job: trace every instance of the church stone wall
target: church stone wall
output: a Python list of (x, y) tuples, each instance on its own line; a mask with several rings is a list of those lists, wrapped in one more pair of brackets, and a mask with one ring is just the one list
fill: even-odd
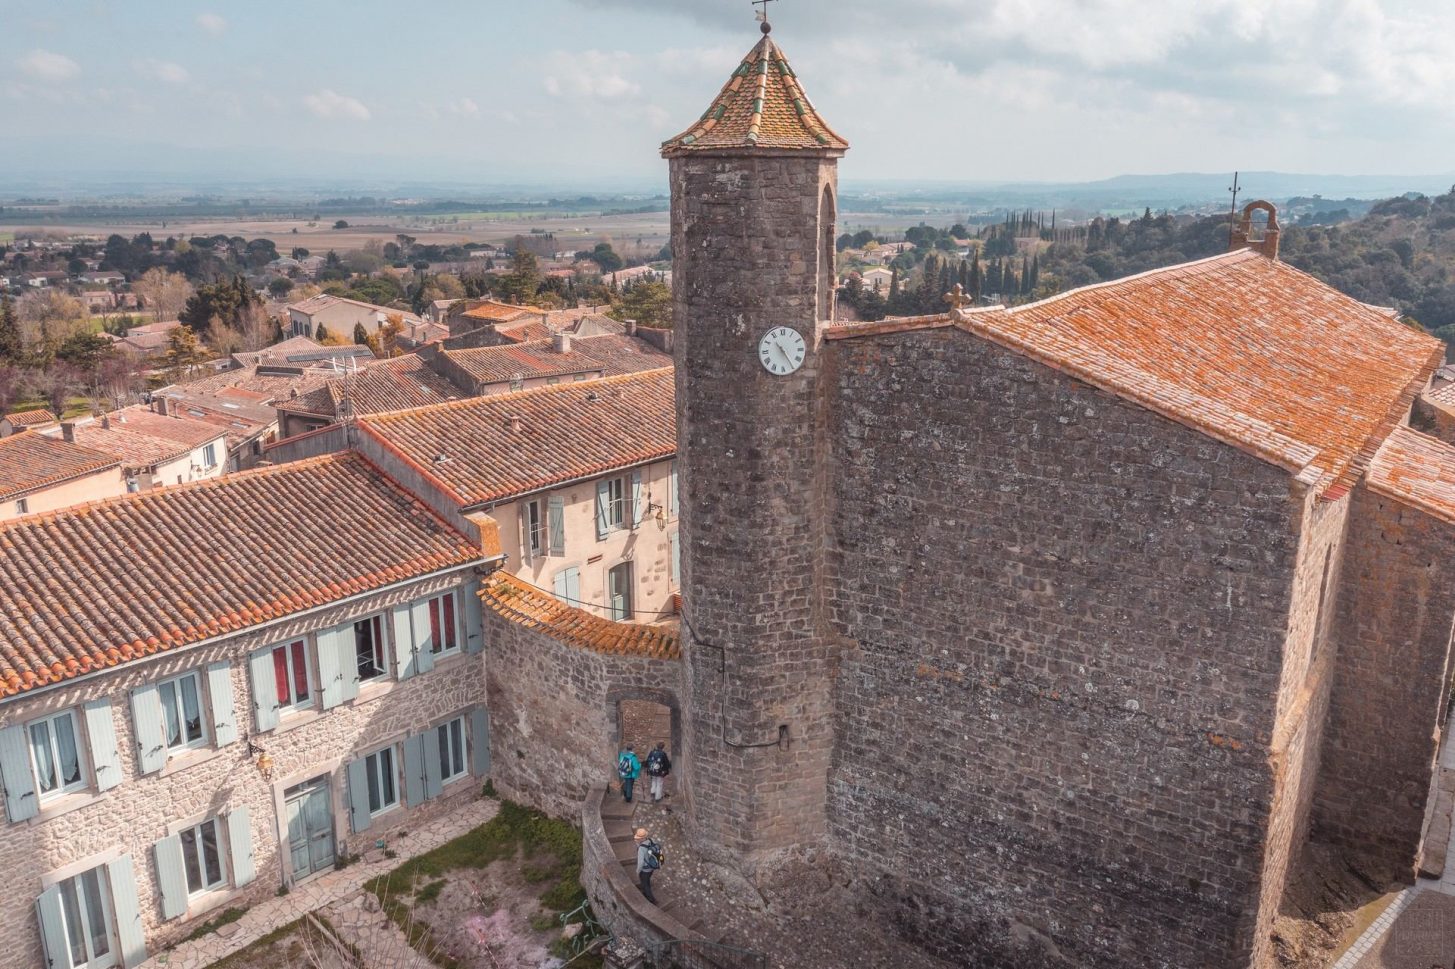
[(833, 532), (829, 542), (833, 621), (849, 640), (838, 682), (838, 739), (827, 802), (831, 839), (848, 859), (881, 876), (867, 880), (902, 913), (897, 930), (956, 963), (988, 966), (1246, 967), (1252, 954), (1276, 781), (1270, 759), (1302, 510), (1286, 472), (958, 330), (934, 330), (843, 341), (832, 347)]
[(1334, 631), (1337, 657), (1313, 821), (1315, 837), (1344, 848), (1370, 876), (1391, 883), (1410, 883), (1417, 862), (1439, 739), (1432, 725), (1441, 722), (1451, 683), (1447, 659), (1455, 616), (1455, 528), (1362, 485), (1353, 492), (1354, 507)]
[(678, 661), (601, 654), (569, 645), (546, 633), (508, 620), (485, 609), (487, 708), (491, 710), (492, 780), (501, 795), (560, 817), (576, 818), (592, 784), (615, 783), (617, 700), (646, 699), (677, 709), (682, 664)]

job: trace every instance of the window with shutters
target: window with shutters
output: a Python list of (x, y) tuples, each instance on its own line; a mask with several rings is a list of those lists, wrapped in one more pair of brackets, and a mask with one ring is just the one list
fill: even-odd
[(533, 557), (547, 554), (549, 550), (548, 519), (545, 499), (537, 499), (526, 502), (523, 508), (526, 549), (528, 556)]
[(570, 606), (579, 607), (583, 604), (581, 597), (580, 582), (580, 566), (571, 566), (556, 573), (553, 580), (554, 584), (554, 593), (558, 599)]
[(457, 651), (460, 647), (460, 636), (458, 625), (455, 593), (451, 592), (428, 600), (427, 607), (430, 629), (430, 651), (437, 656)]
[(203, 710), (200, 676), (196, 673), (190, 673), (158, 684), (158, 694), (163, 714), (164, 740), (169, 752), (174, 752), (204, 746), (208, 739)]
[(633, 613), (632, 565), (629, 561), (611, 568), (607, 574), (608, 617), (615, 621), (624, 621), (632, 619)]
[(311, 705), (311, 675), (309, 670), (306, 641), (300, 640), (274, 647), (271, 652), (274, 672), (276, 696), (280, 712), (305, 708)]
[(27, 724), (27, 731), (37, 791), (41, 801), (85, 789), (84, 765), (75, 715), (72, 711), (64, 711)]
[(609, 528), (613, 530), (627, 528), (631, 520), (630, 499), (630, 492), (626, 478), (614, 478), (606, 482), (607, 496), (607, 523)]
[(398, 806), (399, 798), (395, 749), (390, 746), (367, 756), (365, 760), (369, 812), (371, 817), (384, 813)]
[(442, 784), (466, 775), (465, 747), (465, 718), (460, 717), (439, 726), (435, 729)]
[(368, 682), (385, 677), (388, 673), (389, 668), (386, 657), (386, 642), (382, 615), (377, 615), (357, 621), (353, 624), (356, 667), (360, 683)]
[[(97, 867), (59, 883), (60, 911), (64, 925), (64, 943), (69, 952), (71, 969), (103, 969), (117, 965), (119, 960), (113, 933), (114, 919), (103, 867)], [(65, 965), (56, 958), (59, 954), (52, 951), (52, 961), (58, 966)]]
[(188, 895), (195, 895), (224, 887), (225, 877), (223, 862), (223, 852), (220, 846), (220, 829), (216, 819), (209, 819), (196, 826), (185, 830), (179, 834), (182, 850)]

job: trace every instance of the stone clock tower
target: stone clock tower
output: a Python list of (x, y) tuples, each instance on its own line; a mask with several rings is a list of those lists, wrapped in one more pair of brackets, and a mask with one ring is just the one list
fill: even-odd
[(824, 837), (826, 783), (833, 745), (833, 652), (822, 605), (824, 524), (819, 396), (821, 330), (834, 314), (837, 161), (849, 146), (816, 113), (765, 22), (762, 41), (747, 55), (698, 123), (662, 147), (670, 164), (676, 373), (685, 656), (684, 758), (691, 822), (701, 848), (740, 863)]

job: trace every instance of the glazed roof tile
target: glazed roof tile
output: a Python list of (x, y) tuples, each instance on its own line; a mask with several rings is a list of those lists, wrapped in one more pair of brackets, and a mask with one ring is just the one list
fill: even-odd
[(486, 607), (511, 622), (546, 633), (554, 639), (575, 647), (603, 654), (637, 656), (656, 659), (677, 660), (681, 656), (678, 636), (670, 629), (663, 626), (616, 622), (568, 605), (502, 570), (494, 573), (483, 583), (479, 595)]
[[(669, 457), (676, 452), (673, 371), (669, 368), (610, 378), (554, 385), (360, 419), (358, 426), (464, 507), (493, 502)], [(511, 431), (511, 417), (520, 418), (520, 431)]]
[(30, 427), (56, 423), (58, 419), (53, 413), (46, 409), (32, 409), (13, 412), (5, 415), (5, 419), (14, 427)]
[(1356, 482), (1385, 436), (1398, 423), (1443, 358), (1444, 344), (1282, 263), (1247, 249), (1076, 290), (1012, 309), (990, 308), (937, 316), (830, 327), (826, 334), (831, 341), (937, 327), (955, 327), (974, 333), (1284, 467), (1328, 497), (1338, 497)]
[(346, 377), (332, 377), (322, 386), (293, 400), (278, 402), (278, 408), (285, 411), (331, 417), (339, 416), (341, 401), (349, 398), (355, 415), (373, 414), (432, 405), (458, 399), (461, 392), (446, 378), (434, 372), (420, 356), (412, 354), (385, 361)]
[(32, 431), (0, 438), (0, 499), (6, 499), (36, 491), (44, 487), (109, 468), (117, 468), (121, 462), (115, 456)]
[(582, 373), (599, 373), (604, 377), (672, 366), (672, 357), (643, 340), (623, 335), (572, 338), (570, 352), (557, 352), (551, 339), (523, 343), (443, 352), (445, 357), (475, 380), (490, 383)]
[(0, 696), (6, 696), (274, 620), (295, 612), (482, 559), (482, 551), (356, 454), (346, 453), (35, 515), (0, 525)]
[(1366, 480), (1371, 490), (1401, 500), (1446, 522), (1455, 523), (1455, 446), (1401, 424), (1387, 437), (1371, 462)]
[(667, 156), (696, 151), (758, 149), (844, 151), (849, 144), (833, 131), (816, 111), (783, 53), (766, 32), (760, 42), (745, 57), (701, 119), (687, 130), (662, 144), (662, 155)]

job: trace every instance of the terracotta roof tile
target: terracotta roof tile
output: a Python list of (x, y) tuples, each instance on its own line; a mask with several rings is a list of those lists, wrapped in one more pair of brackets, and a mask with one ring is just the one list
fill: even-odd
[(1391, 427), (1398, 423), (1443, 356), (1443, 344), (1281, 262), (1247, 249), (1073, 291), (1009, 310), (998, 308), (826, 330), (827, 339), (837, 340), (950, 325), (975, 333), (1284, 467), (1328, 497), (1336, 497), (1355, 483)]
[[(358, 426), (467, 508), (669, 457), (676, 452), (673, 371), (669, 368), (604, 379), (561, 384), (360, 419)], [(520, 417), (520, 431), (511, 431), (511, 417)]]
[(301, 395), (321, 386), (330, 379), (340, 376), (339, 372), (330, 367), (311, 368), (306, 366), (275, 363), (263, 363), (220, 372), (172, 386), (187, 392), (222, 394), (230, 390), (253, 394), (255, 399), (277, 404), (292, 398), (294, 391)]
[(672, 357), (643, 340), (623, 335), (573, 338), (569, 352), (557, 352), (551, 339), (523, 343), (443, 352), (446, 358), (477, 381), (492, 383), (598, 371), (604, 377), (672, 366)]
[(77, 423), (74, 428), (76, 443), (119, 457), (125, 468), (145, 468), (179, 457), (209, 442), (225, 436), (225, 429), (208, 421), (162, 415), (141, 404), (106, 414), (109, 427), (98, 420)]
[(0, 525), (0, 695), (8, 695), (269, 621), (290, 613), (481, 559), (482, 551), (360, 457), (350, 452), (41, 514)]
[(493, 322), (506, 322), (531, 317), (539, 317), (547, 311), (536, 307), (530, 307), (504, 303), (492, 300), (484, 300), (460, 314), (468, 318)]
[(842, 151), (848, 148), (847, 142), (834, 132), (815, 110), (782, 52), (767, 33), (746, 56), (702, 118), (693, 126), (662, 145), (663, 156), (698, 151), (732, 149), (805, 149)]
[(115, 456), (32, 431), (0, 438), (0, 499), (22, 495), (50, 485), (119, 465), (119, 459)]
[(294, 399), (276, 403), (279, 410), (329, 417), (339, 416), (341, 403), (346, 397), (351, 400), (354, 415), (365, 415), (426, 406), (454, 400), (462, 396), (460, 390), (446, 378), (432, 371), (423, 358), (412, 354), (382, 362), (346, 377), (332, 377), (324, 385)]
[(1455, 523), (1455, 446), (1402, 425), (1395, 428), (1374, 456), (1366, 480), (1370, 489), (1406, 502), (1444, 521)]
[(29, 427), (57, 423), (58, 419), (53, 413), (46, 409), (31, 409), (6, 414), (5, 418), (13, 427)]
[(554, 639), (578, 648), (611, 655), (626, 655), (668, 660), (681, 659), (678, 635), (663, 626), (616, 622), (568, 605), (503, 571), (497, 571), (482, 584), (480, 598), (487, 608), (511, 622), (546, 633)]

